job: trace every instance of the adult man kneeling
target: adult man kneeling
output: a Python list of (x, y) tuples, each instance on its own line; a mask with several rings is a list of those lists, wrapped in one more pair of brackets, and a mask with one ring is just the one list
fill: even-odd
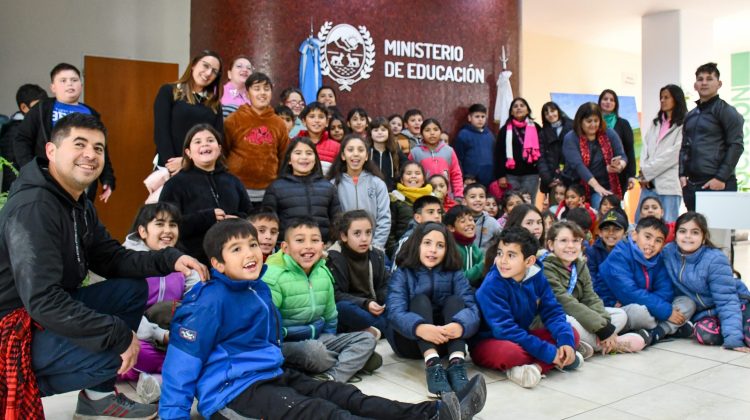
[[(156, 416), (157, 406), (137, 403), (114, 391), (116, 374), (129, 370), (137, 359), (139, 345), (135, 334), (145, 307), (148, 287), (143, 277), (196, 269), (204, 280), (207, 276), (206, 267), (171, 247), (157, 252), (128, 251), (112, 238), (98, 219), (93, 205), (83, 192), (100, 174), (104, 165), (106, 129), (96, 117), (75, 112), (57, 123), (46, 146), (46, 160), (37, 158), (24, 166), (0, 215), (0, 355), (0, 400), (0, 416), (7, 418), (40, 418), (43, 412), (40, 397), (83, 389), (78, 398), (76, 416), (95, 417), (152, 418)], [(87, 287), (80, 287), (90, 270), (110, 279)]]

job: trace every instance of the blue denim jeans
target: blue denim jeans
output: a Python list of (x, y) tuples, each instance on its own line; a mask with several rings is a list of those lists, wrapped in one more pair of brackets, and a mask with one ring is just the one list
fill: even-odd
[[(122, 363), (120, 355), (114, 351), (93, 352), (74, 343), (66, 337), (47, 330), (34, 331), (32, 342), (32, 365), (42, 397), (83, 389), (91, 389), (96, 391), (107, 392), (114, 390), (117, 371)], [(83, 303), (87, 307), (99, 313), (117, 316), (123, 320), (133, 331), (137, 330), (140, 320), (143, 315), (148, 294), (147, 283), (142, 279), (110, 279), (103, 282), (77, 289), (70, 294), (72, 298)]]
[(350, 301), (342, 300), (336, 303), (338, 314), (338, 332), (350, 332), (361, 331), (371, 326), (376, 327), (384, 333), (388, 325), (385, 312), (379, 316), (375, 316), (360, 306)]

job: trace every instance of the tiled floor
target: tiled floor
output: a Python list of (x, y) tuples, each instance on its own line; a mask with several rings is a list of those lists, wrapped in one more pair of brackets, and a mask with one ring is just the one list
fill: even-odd
[[(678, 340), (659, 344), (638, 354), (593, 357), (577, 372), (552, 372), (533, 390), (524, 389), (507, 380), (500, 372), (471, 368), (470, 376), (478, 371), (484, 373), (488, 386), (488, 397), (485, 409), (475, 418), (482, 419), (515, 418), (520, 419), (677, 419), (746, 418), (750, 412), (750, 355), (713, 347), (701, 346), (689, 340)], [(384, 339), (377, 348), (384, 358), (384, 366), (372, 376), (366, 377), (358, 385), (364, 392), (409, 402), (423, 401), (427, 395), (422, 362), (396, 358)], [(76, 393), (69, 393), (43, 399), (47, 419), (70, 419), (75, 409)], [(127, 384), (121, 384), (120, 389), (133, 397), (133, 388)]]
[[(528, 390), (511, 383), (499, 372), (480, 370), (487, 377), (488, 397), (485, 409), (475, 418), (484, 419), (510, 418), (515, 419), (605, 419), (609, 420), (630, 419), (741, 419), (750, 416), (750, 355), (714, 347), (700, 346), (689, 339), (661, 343), (638, 354), (592, 357), (579, 371), (570, 373), (552, 372), (534, 389)], [(409, 402), (423, 401), (427, 395), (422, 361), (401, 360), (395, 356), (384, 339), (377, 348), (384, 358), (384, 366), (372, 376), (366, 377), (358, 385), (364, 392)], [(70, 419), (75, 409), (76, 392), (43, 399), (47, 419)], [(750, 245), (746, 242), (736, 247), (735, 265), (745, 279), (750, 278)], [(132, 386), (123, 383), (121, 390), (132, 397), (135, 393)], [(471, 375), (479, 370), (471, 368)]]

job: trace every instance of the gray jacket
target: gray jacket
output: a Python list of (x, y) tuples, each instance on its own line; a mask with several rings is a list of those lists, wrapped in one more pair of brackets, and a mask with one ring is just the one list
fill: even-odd
[(341, 175), (341, 179), (337, 186), (341, 212), (357, 209), (363, 209), (369, 212), (375, 221), (372, 245), (384, 251), (391, 227), (390, 198), (384, 181), (368, 172), (364, 171), (359, 176), (357, 184), (353, 182), (352, 177), (345, 173)]
[(641, 170), (645, 178), (654, 185), (656, 193), (660, 195), (682, 195), (682, 190), (679, 181), (678, 171), (679, 167), (679, 157), (683, 136), (683, 125), (672, 125), (661, 140), (658, 139), (662, 121), (651, 126), (647, 132), (641, 149), (640, 162)]

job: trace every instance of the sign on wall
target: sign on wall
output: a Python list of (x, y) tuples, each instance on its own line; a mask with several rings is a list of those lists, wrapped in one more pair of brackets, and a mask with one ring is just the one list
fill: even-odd
[(731, 71), (732, 90), (731, 103), (744, 118), (743, 134), (744, 138), (744, 151), (737, 165), (735, 170), (738, 182), (738, 188), (743, 191), (750, 191), (750, 52), (731, 54)]
[[(383, 39), (380, 55), (384, 56), (383, 67), (383, 77), (395, 79), (424, 80), (444, 82), (485, 84), (485, 69), (470, 63), (464, 63), (464, 46), (409, 40)], [(346, 23), (334, 25), (332, 21), (327, 21), (321, 26), (318, 37), (321, 42), (321, 73), (338, 83), (340, 91), (351, 91), (354, 84), (364, 79), (368, 79), (373, 71), (377, 56), (376, 43), (367, 28), (362, 25), (355, 27)]]

